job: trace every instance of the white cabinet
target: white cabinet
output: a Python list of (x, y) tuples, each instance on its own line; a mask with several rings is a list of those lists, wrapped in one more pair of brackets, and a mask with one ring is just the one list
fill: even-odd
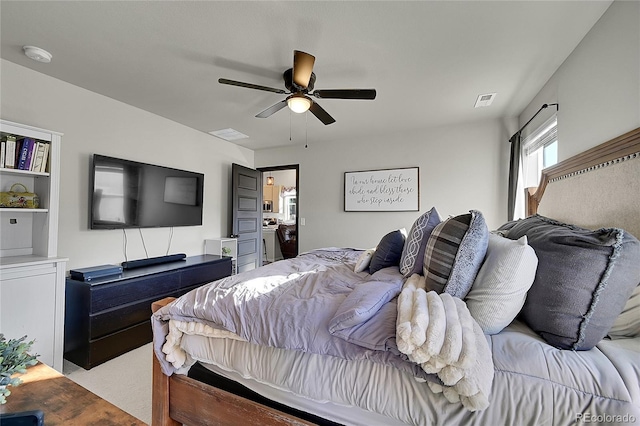
[(280, 213), (280, 205), (281, 185), (263, 185), (263, 201), (270, 201), (272, 206), (272, 213)]
[(39, 196), (40, 204), (37, 209), (0, 207), (0, 331), (7, 338), (19, 338), (26, 334), (29, 340), (36, 340), (33, 351), (40, 354), (39, 360), (62, 372), (64, 321), (64, 283), (67, 259), (57, 257), (61, 133), (46, 130), (11, 122), (0, 120), (0, 136), (3, 140), (10, 134), (19, 140), (26, 137), (49, 144), (48, 164), (44, 172), (0, 168), (0, 191), (7, 192), (14, 183), (20, 183)]
[(215, 255), (231, 257), (232, 259), (232, 275), (236, 274), (237, 245), (237, 238), (218, 238), (216, 239), (205, 239), (205, 254), (211, 254)]
[(28, 265), (5, 267), (1, 269), (0, 294), (0, 331), (8, 338), (17, 338), (27, 335), (29, 340), (35, 340), (31, 350), (38, 355), (38, 360), (62, 372), (63, 360), (64, 328), (64, 290), (65, 260), (51, 260), (32, 263)]
[(272, 262), (283, 259), (283, 256), (281, 252), (279, 241), (277, 237), (275, 229), (267, 228), (263, 228), (263, 236), (264, 248), (265, 252), (264, 255), (264, 259), (268, 262)]

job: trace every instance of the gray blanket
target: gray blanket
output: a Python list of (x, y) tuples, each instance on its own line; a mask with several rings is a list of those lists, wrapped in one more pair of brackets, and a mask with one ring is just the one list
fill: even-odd
[(361, 251), (346, 249), (323, 249), (304, 254), (288, 261), (276, 262), (257, 269), (210, 283), (192, 291), (156, 312), (152, 317), (154, 348), (165, 374), (169, 375), (180, 370), (180, 364), (163, 352), (163, 346), (169, 330), (169, 320), (202, 324), (231, 332), (243, 339), (256, 344), (333, 356), (351, 360), (368, 359), (375, 362), (392, 365), (420, 379), (441, 383), (437, 376), (428, 374), (398, 351), (395, 342), (395, 325), (397, 313), (395, 298), (402, 289), (403, 279), (397, 267), (385, 268), (372, 275), (354, 272), (353, 267)]

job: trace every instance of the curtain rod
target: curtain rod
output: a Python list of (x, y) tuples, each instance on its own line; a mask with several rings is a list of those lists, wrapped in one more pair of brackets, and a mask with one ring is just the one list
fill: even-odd
[(558, 103), (553, 103), (551, 104), (543, 104), (537, 112), (509, 139), (512, 140), (515, 135), (522, 132), (525, 127), (530, 124), (533, 119), (544, 109), (545, 109), (550, 106), (556, 106), (556, 110), (560, 109)]

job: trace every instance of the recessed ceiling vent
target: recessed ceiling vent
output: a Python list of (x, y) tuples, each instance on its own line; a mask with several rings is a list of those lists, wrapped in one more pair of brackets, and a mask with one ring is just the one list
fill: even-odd
[(209, 132), (209, 134), (228, 141), (234, 141), (250, 137), (231, 128), (230, 128), (223, 129)]
[(474, 107), (476, 108), (490, 106), (494, 99), (495, 99), (496, 93), (491, 93), (487, 94), (483, 94), (479, 95), (477, 99)]

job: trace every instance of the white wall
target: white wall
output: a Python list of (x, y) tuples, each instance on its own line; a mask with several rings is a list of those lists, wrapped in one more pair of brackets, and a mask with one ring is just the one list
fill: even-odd
[(263, 185), (266, 185), (267, 177), (271, 175), (274, 179), (274, 184), (277, 185), (287, 187), (296, 187), (296, 172), (292, 169), (288, 170), (278, 170), (263, 172)]
[[(640, 126), (640, 2), (630, 1), (614, 1), (609, 8), (519, 117), (519, 123), (523, 124), (545, 103), (559, 103), (558, 120), (559, 162)], [(541, 113), (526, 130), (535, 129), (537, 123), (541, 123), (548, 115)]]
[[(375, 246), (384, 234), (404, 226), (408, 230), (419, 215), (435, 205), (443, 217), (465, 213), (472, 208), (482, 211), (491, 229), (506, 221), (506, 198), (508, 159), (508, 139), (515, 126), (515, 121), (507, 129), (500, 120), (425, 129), (421, 133), (407, 134), (393, 141), (385, 137), (364, 140), (310, 143), (308, 148), (300, 146), (255, 151), (256, 168), (286, 164), (300, 164), (298, 196), (299, 216), (307, 223), (299, 228), (300, 251), (329, 246), (354, 247), (365, 248)], [(420, 167), (420, 212), (344, 212), (344, 172), (377, 169), (409, 167)]]
[[(233, 162), (250, 167), (254, 166), (253, 151), (235, 145), (136, 108), (44, 75), (7, 61), (1, 60), (1, 95), (0, 115), (4, 119), (65, 133), (62, 140), (59, 238), (58, 255), (69, 258), (68, 269), (124, 261), (123, 230), (88, 230), (90, 160), (92, 154), (96, 153), (205, 173), (204, 212), (203, 225), (194, 227), (175, 227), (169, 253), (203, 254), (203, 239), (229, 235), (228, 215), (231, 166)], [(169, 243), (170, 228), (142, 229), (148, 255), (152, 257), (166, 254)], [(138, 230), (127, 230), (127, 253), (129, 260), (147, 257)]]

